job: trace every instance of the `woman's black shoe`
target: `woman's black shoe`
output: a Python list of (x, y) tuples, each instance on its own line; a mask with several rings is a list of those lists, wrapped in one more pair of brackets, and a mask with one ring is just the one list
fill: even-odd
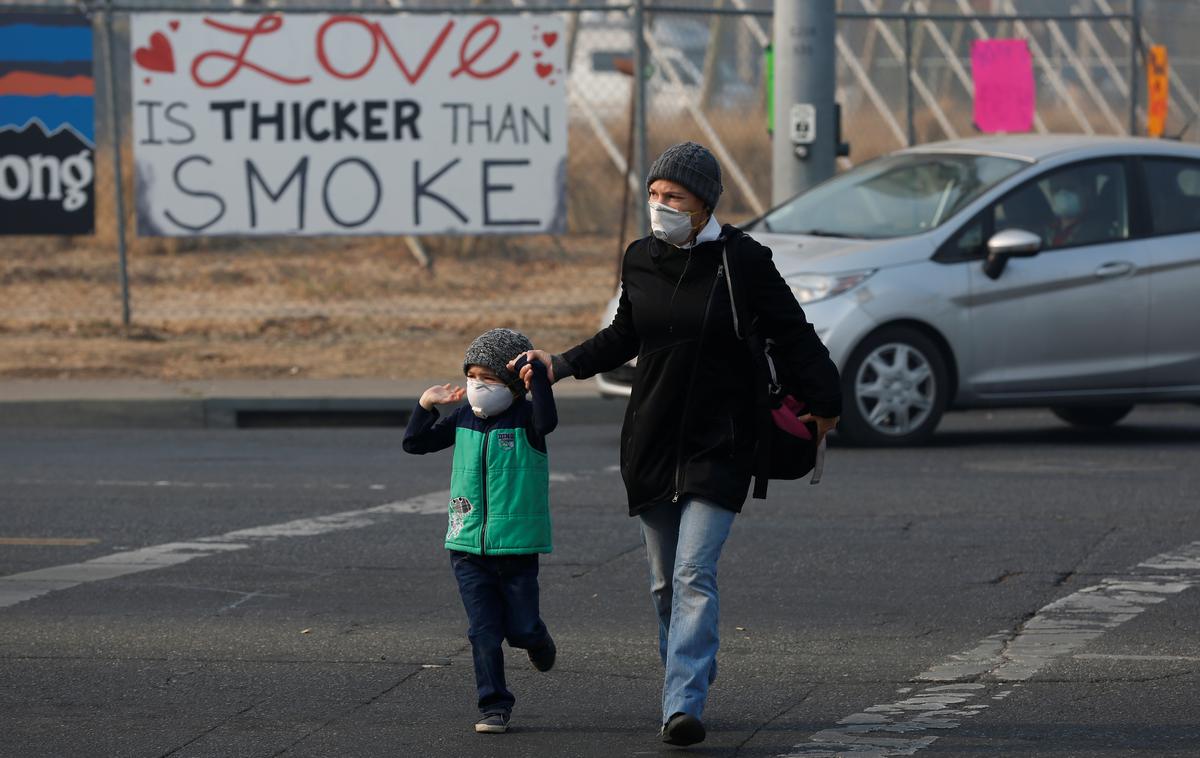
[(667, 744), (682, 746), (692, 745), (704, 741), (706, 734), (702, 722), (696, 717), (683, 713), (677, 713), (672, 716), (662, 730), (662, 741)]

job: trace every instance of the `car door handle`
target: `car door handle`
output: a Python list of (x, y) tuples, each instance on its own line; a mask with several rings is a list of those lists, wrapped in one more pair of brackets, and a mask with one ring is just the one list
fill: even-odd
[(1096, 269), (1095, 274), (1096, 278), (1114, 278), (1124, 276), (1132, 272), (1135, 267), (1131, 262), (1111, 262), (1103, 264)]

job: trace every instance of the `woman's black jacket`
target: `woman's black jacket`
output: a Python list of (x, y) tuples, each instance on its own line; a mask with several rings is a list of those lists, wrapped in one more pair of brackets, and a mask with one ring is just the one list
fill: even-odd
[(620, 467), (628, 495), (631, 516), (657, 504), (694, 495), (736, 512), (745, 501), (754, 466), (755, 402), (754, 371), (747, 346), (735, 334), (721, 251), (726, 244), (741, 291), (745, 293), (760, 336), (774, 338), (773, 357), (814, 414), (827, 417), (840, 416), (841, 400), (839, 373), (791, 291), (772, 263), (770, 250), (732, 226), (725, 225), (720, 239), (684, 250), (647, 236), (629, 245), (623, 258), (619, 306), (611, 324), (561, 356), (579, 380), (615, 369), (636, 356), (638, 360), (621, 436)]

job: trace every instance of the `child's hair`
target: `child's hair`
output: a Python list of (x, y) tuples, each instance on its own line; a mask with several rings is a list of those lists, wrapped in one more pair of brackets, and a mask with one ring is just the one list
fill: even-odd
[(508, 362), (522, 353), (533, 349), (532, 342), (524, 335), (514, 330), (506, 328), (496, 328), (483, 333), (472, 342), (465, 353), (463, 367), (464, 375), (473, 364), (487, 369), (497, 376), (503, 383), (511, 387), (519, 381), (517, 375), (506, 367)]

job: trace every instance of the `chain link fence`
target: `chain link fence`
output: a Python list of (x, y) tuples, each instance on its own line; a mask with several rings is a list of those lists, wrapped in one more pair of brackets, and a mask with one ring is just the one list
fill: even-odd
[[(108, 82), (114, 81), (125, 198), (132, 197), (129, 16), (139, 5), (124, 2), (113, 16), (114, 50), (106, 51), (102, 6), (96, 9), (96, 233), (88, 237), (2, 237), (0, 247), (0, 377), (109, 377), (429, 376), (455, 370), (466, 342), (483, 329), (506, 324), (525, 331), (537, 344), (558, 350), (592, 333), (615, 286), (618, 257), (635, 230), (637, 204), (644, 202), (642, 180), (631, 170), (633, 14), (629, 3), (518, 0), (372, 3), (347, 0), (347, 13), (445, 9), (473, 13), (521, 10), (563, 14), (569, 48), (568, 102), (567, 233), (561, 235), (452, 237), (247, 237), (137, 238), (131, 203), (125, 203), (129, 324), (124, 323)], [(1145, 84), (1136, 44), (1165, 43), (1171, 51), (1171, 102), (1166, 132), (1199, 140), (1200, 22), (1184, 0), (906, 0), (841, 0), (836, 44), (843, 138), (852, 148), (843, 168), (909, 144), (973, 135), (970, 45), (976, 39), (1019, 37), (1029, 40), (1038, 92), (1036, 131), (1119, 134), (1144, 130)], [(764, 50), (771, 38), (771, 0), (658, 0), (646, 3), (648, 155), (687, 138), (709, 145), (722, 158), (726, 191), (718, 210), (722, 221), (739, 223), (760, 214), (771, 202), (770, 138), (767, 129)], [(305, 3), (246, 3), (246, 12), (298, 9)], [(204, 4), (154, 1), (146, 9), (204, 10)]]

